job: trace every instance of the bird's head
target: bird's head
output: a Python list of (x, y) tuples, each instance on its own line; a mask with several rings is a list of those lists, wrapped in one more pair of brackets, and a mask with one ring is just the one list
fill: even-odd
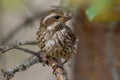
[(71, 16), (68, 15), (67, 12), (66, 12), (62, 10), (54, 9), (52, 10), (51, 10), (45, 13), (41, 19), (41, 24), (47, 26), (54, 25), (58, 25), (66, 22), (71, 19)]

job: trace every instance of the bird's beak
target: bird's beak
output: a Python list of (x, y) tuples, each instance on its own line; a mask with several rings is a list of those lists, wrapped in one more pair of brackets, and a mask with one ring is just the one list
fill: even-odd
[(65, 22), (71, 19), (72, 17), (68, 15), (64, 17), (63, 20)]

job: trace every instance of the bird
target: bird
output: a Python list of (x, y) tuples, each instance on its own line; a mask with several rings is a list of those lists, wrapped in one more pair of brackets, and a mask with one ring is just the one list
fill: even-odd
[(38, 30), (36, 35), (37, 35), (38, 46), (39, 46), (40, 50), (44, 51), (46, 55), (50, 57), (54, 58), (58, 59), (56, 58), (64, 59), (66, 63), (66, 61), (70, 60), (68, 59), (72, 58), (72, 55), (76, 53), (77, 45), (77, 40), (75, 34), (71, 29), (71, 28), (66, 25), (66, 22), (70, 20), (72, 18), (66, 11), (58, 9), (52, 9), (46, 12), (42, 16), (40, 20), (40, 26)]

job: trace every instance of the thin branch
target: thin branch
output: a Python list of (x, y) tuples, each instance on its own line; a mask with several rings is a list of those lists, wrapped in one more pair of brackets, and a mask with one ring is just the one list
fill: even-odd
[(57, 80), (68, 80), (67, 75), (62, 65), (59, 63), (58, 62), (56, 59), (50, 57), (45, 59), (47, 59), (46, 61), (41, 54), (43, 54), (41, 52), (37, 53), (41, 55), (38, 57), (34, 57), (30, 59), (32, 60), (27, 61), (22, 64), (19, 65), (7, 70), (2, 70), (3, 74), (5, 78), (5, 80), (9, 80), (14, 77), (14, 76), (17, 72), (24, 71), (31, 66), (35, 64), (41, 62), (39, 63), (43, 62), (52, 67), (53, 71), (53, 73), (56, 77)]
[(17, 46), (14, 48), (17, 49), (21, 51), (23, 51), (27, 53), (29, 53), (36, 56), (40, 56), (39, 55), (38, 53), (28, 49)]
[(37, 45), (39, 43), (36, 41), (24, 41), (26, 42), (20, 41), (16, 41), (17, 44), (22, 46), (23, 45)]
[[(5, 80), (9, 80), (12, 79), (17, 72), (24, 71), (31, 66), (35, 64), (41, 62), (39, 63), (44, 62), (46, 61), (43, 61), (43, 57), (40, 55), (39, 57), (35, 57), (31, 58), (31, 60), (25, 62), (10, 69), (6, 70), (2, 70), (3, 75), (4, 75)], [(60, 65), (57, 61), (57, 60), (54, 59), (49, 57), (50, 58), (47, 58), (46, 64), (52, 67), (54, 75), (55, 75), (57, 80), (68, 80), (67, 75), (62, 65), (61, 67)], [(40, 54), (40, 53), (41, 52), (37, 53)]]
[(35, 64), (39, 62), (41, 62), (48, 65), (52, 67), (53, 71), (53, 72), (55, 75), (57, 80), (68, 80), (67, 75), (63, 67), (63, 64), (60, 63), (59, 60), (55, 59), (51, 57), (48, 57), (43, 51), (35, 52), (31, 50), (20, 47), (20, 46), (29, 45), (37, 45), (37, 41), (28, 41), (22, 42), (24, 41), (16, 41), (15, 43), (5, 46), (0, 46), (0, 49), (1, 53), (4, 53), (10, 50), (14, 49), (18, 49), (18, 50), (26, 52), (31, 54), (35, 56), (34, 57), (30, 59), (26, 62), (23, 62), (25, 63), (19, 65), (7, 70), (2, 70), (3, 74), (5, 78), (5, 80), (9, 80), (14, 77), (14, 75), (18, 72), (26, 70), (26, 69)]
[(2, 54), (10, 50), (15, 49), (21, 50), (29, 53), (31, 50), (25, 49), (24, 49), (18, 46), (31, 45), (37, 45), (38, 42), (36, 41), (15, 41), (17, 42), (4, 46), (0, 46), (0, 53)]
[(22, 64), (16, 66), (12, 68), (7, 70), (8, 71), (2, 70), (4, 78), (6, 79), (4, 80), (10, 80), (13, 76), (14, 78), (14, 76), (17, 72), (24, 71), (31, 66), (37, 63), (42, 62), (41, 59), (42, 61), (41, 57), (33, 57), (31, 60), (27, 61)]

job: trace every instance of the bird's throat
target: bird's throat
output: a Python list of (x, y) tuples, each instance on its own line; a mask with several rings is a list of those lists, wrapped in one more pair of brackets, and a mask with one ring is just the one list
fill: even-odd
[(59, 22), (54, 22), (54, 23), (48, 26), (47, 29), (48, 30), (59, 30), (63, 28), (61, 23)]

